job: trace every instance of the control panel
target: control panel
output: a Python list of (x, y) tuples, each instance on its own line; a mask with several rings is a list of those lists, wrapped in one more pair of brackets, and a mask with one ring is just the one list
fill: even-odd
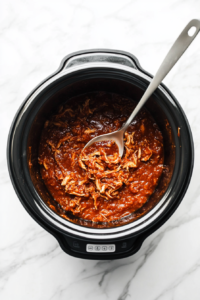
[(104, 240), (103, 241), (91, 240), (81, 240), (77, 238), (70, 237), (66, 237), (65, 242), (67, 246), (72, 250), (70, 251), (76, 252), (76, 254), (81, 253), (86, 256), (83, 257), (86, 258), (88, 254), (88, 257), (96, 258), (95, 257), (101, 258), (106, 257), (106, 259), (110, 257), (115, 257), (120, 254), (122, 254), (126, 252), (131, 252), (129, 251), (133, 248), (135, 239), (134, 238), (118, 241), (110, 241), (108, 242)]
[(115, 244), (108, 244), (104, 245), (100, 244), (87, 244), (86, 247), (86, 251), (88, 252), (99, 253), (103, 253), (107, 252), (105, 253), (115, 252), (116, 248)]

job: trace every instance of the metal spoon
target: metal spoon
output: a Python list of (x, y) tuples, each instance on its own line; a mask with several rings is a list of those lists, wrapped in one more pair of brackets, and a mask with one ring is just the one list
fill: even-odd
[(118, 146), (119, 150), (119, 154), (122, 158), (124, 150), (124, 134), (126, 130), (134, 118), (141, 109), (148, 99), (149, 98), (176, 63), (195, 38), (200, 30), (200, 20), (196, 19), (192, 19), (187, 25), (181, 33), (173, 45), (162, 63), (155, 76), (152, 80), (143, 96), (126, 122), (120, 129), (114, 132), (98, 136), (90, 140), (86, 145), (84, 149), (92, 145), (93, 143), (103, 141), (109, 140), (113, 140)]

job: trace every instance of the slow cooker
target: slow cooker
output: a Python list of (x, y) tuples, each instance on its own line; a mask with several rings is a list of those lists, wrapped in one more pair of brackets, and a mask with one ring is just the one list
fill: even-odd
[[(146, 204), (145, 213), (143, 208), (128, 218), (128, 222), (114, 226), (92, 226), (83, 221), (76, 223), (72, 220), (61, 217), (59, 213), (48, 208), (47, 201), (54, 201), (48, 192), (40, 176), (38, 160), (38, 148), (41, 132), (45, 122), (53, 110), (65, 100), (80, 95), (98, 91), (104, 91), (114, 93), (132, 98), (136, 102), (140, 100), (152, 77), (149, 73), (142, 69), (136, 57), (129, 53), (122, 51), (102, 49), (74, 52), (63, 59), (58, 70), (37, 86), (28, 96), (19, 109), (12, 123), (8, 139), (7, 152), (8, 167), (13, 186), (23, 206), (35, 221), (55, 237), (63, 250), (73, 256), (88, 259), (115, 259), (127, 257), (137, 252), (145, 239), (169, 219), (182, 200), (188, 187), (192, 174), (194, 158), (194, 151), (192, 135), (187, 119), (180, 105), (174, 96), (164, 84), (160, 85), (150, 98), (145, 106), (153, 116), (163, 133), (165, 154), (164, 166), (168, 168), (168, 172), (163, 172), (157, 188)], [(28, 163), (30, 146), (32, 150), (32, 159), (33, 165), (30, 170)]]

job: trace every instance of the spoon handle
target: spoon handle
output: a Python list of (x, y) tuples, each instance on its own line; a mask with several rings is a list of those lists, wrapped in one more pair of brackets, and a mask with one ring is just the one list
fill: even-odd
[(154, 92), (161, 82), (173, 67), (195, 38), (200, 30), (200, 20), (194, 19), (189, 22), (172, 46), (161, 65), (157, 72), (155, 76), (152, 80), (143, 96), (130, 116), (121, 130), (125, 132), (127, 128), (130, 124), (133, 119), (137, 114), (151, 95)]

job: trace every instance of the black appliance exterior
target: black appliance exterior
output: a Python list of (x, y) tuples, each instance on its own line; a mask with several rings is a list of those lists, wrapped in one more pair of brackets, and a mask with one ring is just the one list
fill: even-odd
[[(180, 180), (183, 178), (181, 186), (174, 193), (174, 199), (158, 217), (150, 224), (138, 232), (119, 236), (115, 238), (106, 239), (102, 239), (93, 238), (93, 234), (88, 237), (77, 235), (72, 232), (66, 231), (61, 228), (54, 222), (44, 217), (40, 207), (35, 199), (36, 195), (29, 175), (27, 166), (26, 145), (28, 137), (28, 133), (25, 127), (27, 123), (26, 116), (26, 108), (31, 96), (37, 90), (46, 82), (58, 74), (63, 68), (67, 61), (74, 57), (84, 54), (97, 53), (103, 53), (124, 55), (133, 61), (139, 71), (151, 77), (151, 75), (142, 69), (137, 58), (129, 53), (122, 51), (103, 49), (80, 51), (67, 56), (63, 60), (58, 70), (42, 82), (33, 90), (22, 104), (17, 113), (12, 123), (8, 139), (7, 154), (8, 167), (12, 183), (17, 194), (22, 204), (35, 221), (56, 238), (64, 251), (69, 254), (76, 257), (88, 259), (115, 259), (127, 257), (137, 252), (145, 239), (167, 221), (176, 209), (184, 197), (190, 181), (192, 173), (194, 161), (194, 149), (191, 131), (186, 117), (180, 105), (172, 93), (167, 89), (165, 85), (161, 85), (164, 89), (171, 97), (176, 105), (174, 113), (181, 128), (185, 129), (184, 134), (184, 139), (180, 155), (184, 155), (185, 162), (179, 168), (178, 172), (180, 172), (178, 176)], [(112, 253), (90, 253), (86, 252), (86, 244), (92, 244), (96, 245), (101, 244), (107, 245), (112, 244), (116, 244), (116, 252)], [(78, 70), (73, 75), (81, 74), (85, 76), (83, 70)], [(103, 75), (107, 72), (99, 65), (99, 70)], [(115, 69), (109, 71), (115, 73)], [(31, 119), (27, 122), (32, 123)]]

